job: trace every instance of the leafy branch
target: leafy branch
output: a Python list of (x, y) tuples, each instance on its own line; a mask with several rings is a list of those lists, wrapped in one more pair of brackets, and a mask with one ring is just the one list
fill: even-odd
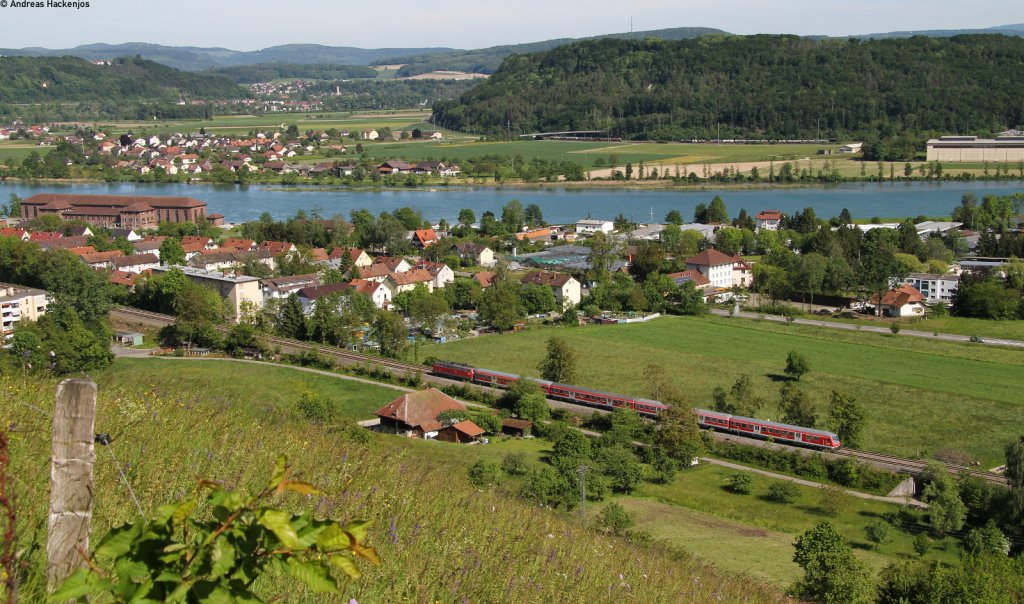
[[(357, 580), (361, 574), (354, 558), (362, 558), (377, 566), (381, 563), (374, 548), (366, 545), (369, 521), (357, 521), (344, 525), (334, 521), (314, 519), (308, 511), (298, 514), (263, 505), (267, 499), (288, 491), (308, 495), (321, 494), (312, 484), (291, 479), (285, 455), (278, 458), (268, 485), (262, 492), (250, 497), (244, 490), (228, 491), (218, 482), (201, 480), (193, 497), (159, 507), (151, 518), (137, 520), (111, 530), (100, 542), (91, 558), (83, 552), (88, 566), (73, 573), (50, 598), (51, 603), (106, 593), (118, 601), (164, 602), (262, 602), (251, 590), (259, 575), (271, 571), (282, 572), (302, 581), (315, 593), (341, 593), (335, 570)], [(208, 517), (196, 517), (199, 509), (210, 509)], [(108, 571), (95, 561), (108, 562)]]

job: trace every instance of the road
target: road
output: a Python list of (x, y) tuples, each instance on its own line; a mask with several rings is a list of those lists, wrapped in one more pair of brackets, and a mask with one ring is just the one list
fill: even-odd
[[(711, 313), (718, 316), (729, 317), (735, 316), (747, 319), (758, 319), (785, 323), (790, 322), (798, 324), (834, 329), (883, 334), (892, 334), (889, 328), (870, 325), (860, 325), (805, 318), (795, 318), (791, 321), (786, 317), (779, 315), (771, 315), (742, 311), (736, 316), (729, 310), (719, 309), (712, 309)], [(971, 336), (952, 334), (928, 332), (909, 329), (900, 329), (899, 336), (919, 337), (934, 340), (969, 343), (971, 342)], [(994, 338), (983, 338), (979, 343), (984, 345), (995, 346), (1005, 346), (1019, 348), (1024, 348), (1024, 341)]]

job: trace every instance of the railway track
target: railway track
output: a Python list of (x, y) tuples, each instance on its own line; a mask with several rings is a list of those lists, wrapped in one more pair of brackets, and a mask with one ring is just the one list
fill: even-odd
[[(427, 381), (444, 384), (463, 383), (443, 378), (436, 378), (426, 373), (427, 367), (327, 346), (322, 347), (306, 342), (274, 336), (261, 336), (265, 343), (284, 352), (310, 352), (316, 347), (318, 354), (332, 359), (344, 366), (361, 365), (375, 365), (405, 376), (421, 373)], [(912, 459), (853, 449), (840, 449), (829, 454), (850, 457), (872, 465), (915, 474), (920, 473), (931, 460)], [(110, 313), (111, 317), (125, 321), (158, 327), (163, 327), (175, 323), (173, 316), (127, 307), (115, 307)], [(941, 462), (952, 473), (964, 472), (992, 483), (1006, 485), (1006, 479), (1002, 475), (960, 465)], [(591, 408), (549, 399), (552, 403), (559, 402), (563, 407), (591, 410)], [(218, 331), (226, 334), (229, 329), (218, 326)]]

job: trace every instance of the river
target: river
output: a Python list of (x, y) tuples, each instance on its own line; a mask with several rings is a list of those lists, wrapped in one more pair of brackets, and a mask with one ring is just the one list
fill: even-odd
[(979, 197), (1024, 192), (1024, 182), (1018, 181), (854, 183), (823, 187), (785, 188), (646, 190), (593, 188), (463, 187), (420, 189), (353, 190), (314, 190), (265, 185), (236, 186), (195, 184), (79, 183), (72, 184), (0, 182), (0, 203), (4, 203), (12, 192), (24, 198), (39, 193), (191, 196), (208, 203), (208, 211), (223, 213), (227, 222), (236, 223), (256, 219), (265, 211), (277, 218), (292, 216), (299, 210), (316, 210), (323, 216), (348, 215), (352, 209), (366, 208), (375, 213), (410, 206), (420, 210), (426, 219), (455, 221), (461, 208), (472, 208), (478, 217), (488, 210), (500, 215), (501, 207), (511, 199), (519, 199), (525, 205), (536, 203), (541, 207), (545, 220), (552, 223), (569, 223), (585, 217), (611, 219), (621, 213), (637, 222), (662, 221), (669, 210), (678, 209), (689, 220), (697, 204), (709, 202), (716, 194), (722, 196), (732, 217), (743, 207), (752, 215), (763, 209), (777, 209), (789, 213), (811, 206), (819, 217), (837, 216), (843, 208), (848, 208), (854, 218), (918, 216), (948, 216), (965, 192), (973, 192)]

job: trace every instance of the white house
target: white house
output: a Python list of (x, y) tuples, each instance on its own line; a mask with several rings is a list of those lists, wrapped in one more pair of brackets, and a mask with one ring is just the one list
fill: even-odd
[(920, 291), (908, 284), (904, 284), (897, 288), (886, 292), (880, 302), (877, 297), (872, 301), (880, 310), (881, 315), (893, 317), (902, 317), (925, 316), (924, 297)]
[(271, 278), (262, 279), (261, 284), (264, 302), (274, 299), (282, 299), (286, 298), (293, 293), (296, 293), (305, 288), (314, 287), (320, 285), (320, 277), (318, 273), (311, 273), (309, 274), (297, 275), (285, 277)]
[(779, 228), (784, 214), (779, 210), (764, 210), (755, 215), (756, 231), (767, 230), (777, 231)]
[(433, 277), (433, 288), (443, 288), (448, 284), (454, 282), (455, 276), (454, 272), (447, 264), (428, 261), (422, 261), (415, 266), (426, 271)]
[(523, 284), (543, 285), (551, 288), (558, 304), (563, 310), (571, 305), (579, 305), (581, 298), (581, 285), (575, 278), (568, 274), (543, 271), (533, 271), (525, 275), (522, 280)]
[(456, 254), (463, 260), (469, 260), (475, 265), (486, 267), (493, 267), (496, 263), (493, 251), (489, 248), (483, 245), (475, 243), (456, 243), (453, 247)]
[(607, 234), (611, 233), (614, 229), (614, 225), (612, 221), (589, 219), (581, 219), (576, 222), (576, 232), (580, 235), (591, 235), (600, 232)]
[(355, 288), (355, 291), (369, 296), (377, 308), (384, 308), (389, 305), (392, 299), (392, 291), (385, 283), (363, 280), (353, 280), (349, 285)]
[(160, 266), (161, 262), (158, 256), (152, 253), (145, 253), (122, 257), (117, 257), (112, 260), (112, 269), (126, 272), (138, 274), (146, 270), (151, 270)]
[(943, 275), (927, 273), (911, 273), (905, 281), (918, 290), (929, 304), (941, 302), (950, 304), (959, 284), (959, 275)]
[(403, 292), (413, 290), (417, 285), (421, 283), (425, 285), (429, 292), (433, 292), (434, 286), (434, 277), (426, 270), (418, 268), (413, 268), (407, 271), (392, 273), (388, 275), (383, 281), (386, 286), (391, 289), (393, 297)]
[(852, 154), (861, 153), (863, 146), (863, 142), (853, 142), (855, 143), (850, 143), (840, 146), (838, 152), (842, 154)]
[(714, 248), (709, 248), (685, 260), (687, 270), (697, 270), (705, 276), (713, 287), (720, 288), (729, 288), (734, 286), (734, 268), (739, 258), (722, 253)]
[(363, 140), (376, 140), (379, 138), (379, 134), (377, 130), (372, 129), (368, 130), (363, 130), (361, 134)]

